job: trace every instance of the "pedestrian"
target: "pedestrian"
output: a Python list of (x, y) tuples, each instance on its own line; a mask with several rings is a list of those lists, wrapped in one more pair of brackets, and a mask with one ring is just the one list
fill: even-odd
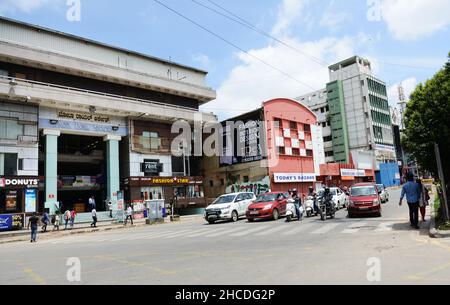
[(42, 233), (46, 233), (47, 231), (47, 227), (50, 221), (49, 216), (47, 212), (44, 212), (43, 216), (41, 220), (43, 224), (42, 229)]
[(110, 214), (110, 218), (113, 218), (113, 208), (112, 201), (110, 200), (108, 200), (108, 204), (106, 205), (108, 205), (108, 209), (110, 213), (108, 214)]
[(89, 205), (91, 209), (91, 210), (96, 209), (95, 197), (93, 196), (92, 195), (89, 199)]
[(72, 229), (73, 229), (75, 220), (77, 214), (75, 210), (72, 210), (71, 212), (70, 227)]
[(28, 224), (28, 228), (29, 230), (31, 226), (31, 243), (36, 242), (37, 238), (37, 234), (38, 228), (39, 218), (37, 215), (37, 213), (33, 213), (32, 217), (30, 217)]
[(61, 218), (59, 212), (57, 212), (54, 216), (54, 222), (53, 231), (59, 231), (60, 221), (61, 223)]
[(126, 211), (126, 218), (124, 223), (125, 227), (127, 224), (127, 220), (130, 219), (131, 223), (132, 226), (133, 224), (133, 210), (131, 206), (132, 205), (128, 205), (128, 207)]
[(402, 206), (402, 203), (405, 196), (406, 195), (407, 202), (409, 207), (411, 227), (416, 229), (420, 229), (419, 224), (419, 203), (422, 192), (421, 191), (419, 184), (414, 181), (414, 175), (410, 173), (407, 177), (408, 182), (403, 186), (399, 205)]
[(96, 228), (97, 218), (97, 214), (96, 209), (92, 209), (91, 213), (92, 215), (93, 222), (91, 223), (91, 227), (92, 227)]
[(70, 210), (66, 210), (65, 214), (64, 212), (65, 229), (66, 231), (67, 229), (67, 227), (71, 218), (71, 214)]
[(426, 220), (426, 210), (429, 205), (429, 202), (430, 198), (428, 189), (423, 185), (421, 180), (418, 180), (417, 182), (421, 191), (421, 195), (419, 203), (420, 207), (420, 212), (422, 217), (422, 221), (425, 222)]

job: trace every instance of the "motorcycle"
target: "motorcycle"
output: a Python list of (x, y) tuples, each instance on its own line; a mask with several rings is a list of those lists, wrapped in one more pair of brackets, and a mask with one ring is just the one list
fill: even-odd
[(318, 215), (317, 210), (316, 212), (314, 205), (315, 207), (315, 198), (312, 196), (308, 196), (305, 201), (305, 206), (306, 214), (308, 218), (314, 215), (315, 216), (317, 216)]
[(287, 205), (286, 208), (286, 220), (287, 222), (291, 222), (294, 219), (301, 220), (302, 218), (304, 213), (304, 209), (302, 205), (300, 205), (300, 215), (297, 215), (297, 210), (295, 207), (295, 200), (291, 199), (288, 199)]
[(333, 200), (330, 198), (329, 200), (323, 197), (319, 199), (319, 213), (321, 217), (321, 220), (324, 221), (329, 217), (332, 219), (334, 219), (335, 218), (336, 210)]

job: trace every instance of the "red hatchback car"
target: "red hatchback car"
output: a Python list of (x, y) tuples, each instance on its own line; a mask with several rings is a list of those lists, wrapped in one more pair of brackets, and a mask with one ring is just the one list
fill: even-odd
[(269, 219), (278, 220), (280, 216), (284, 216), (286, 214), (287, 200), (287, 194), (280, 192), (272, 192), (259, 195), (254, 203), (250, 204), (247, 210), (246, 215), (248, 221), (252, 222), (256, 219)]
[(382, 208), (381, 203), (380, 192), (375, 184), (371, 183), (359, 183), (361, 184), (356, 184), (351, 187), (350, 192), (348, 212), (350, 218), (359, 215), (364, 215), (371, 214), (381, 218), (382, 214)]

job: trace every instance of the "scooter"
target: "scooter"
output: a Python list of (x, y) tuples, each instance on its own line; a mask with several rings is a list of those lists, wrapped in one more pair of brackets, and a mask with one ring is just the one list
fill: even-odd
[(313, 196), (308, 196), (305, 201), (305, 208), (307, 217), (309, 218), (312, 216), (317, 216), (318, 214), (316, 210), (315, 209), (315, 204), (314, 202), (315, 200)]
[(303, 216), (304, 212), (304, 209), (302, 205), (300, 205), (300, 218), (298, 214), (297, 216), (297, 211), (295, 207), (295, 200), (291, 199), (288, 199), (288, 202), (286, 208), (286, 220), (287, 222), (291, 222), (294, 219), (301, 220)]

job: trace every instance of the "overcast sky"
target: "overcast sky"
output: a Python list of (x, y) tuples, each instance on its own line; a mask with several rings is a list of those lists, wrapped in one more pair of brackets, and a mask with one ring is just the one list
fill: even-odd
[[(217, 90), (218, 99), (204, 106), (203, 110), (214, 111), (223, 119), (259, 107), (263, 101), (277, 97), (293, 98), (316, 89), (322, 89), (328, 81), (327, 65), (354, 55), (366, 57), (372, 61), (375, 76), (387, 82), (390, 94), (390, 104), (396, 104), (397, 83), (403, 82), (407, 95), (419, 83), (431, 77), (443, 65), (450, 50), (450, 1), (444, 0), (219, 0), (158, 0), (231, 43), (234, 47), (179, 16), (152, 0), (109, 1), (105, 0), (81, 0), (81, 21), (68, 21), (67, 15), (68, 10), (76, 0), (0, 0), (0, 15), (81, 36), (203, 69), (208, 70), (208, 85)], [(217, 4), (242, 18), (240, 22), (254, 25), (259, 31), (279, 39), (283, 44), (243, 26), (199, 5), (198, 2), (227, 15)]]

